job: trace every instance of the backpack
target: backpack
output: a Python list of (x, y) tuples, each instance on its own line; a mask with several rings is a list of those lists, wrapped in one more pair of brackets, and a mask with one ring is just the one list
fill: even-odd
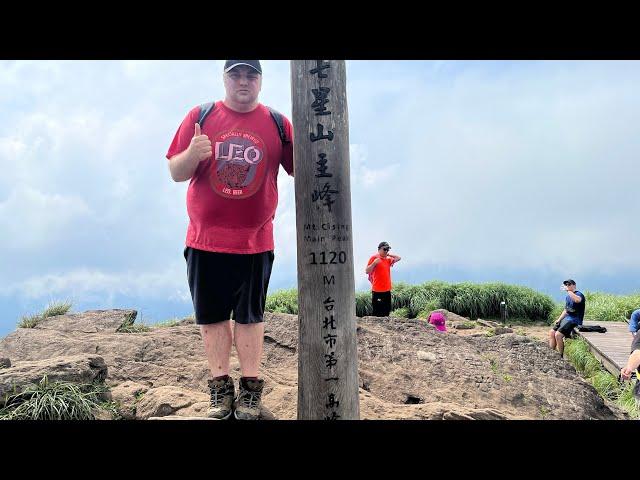
[[(285, 130), (284, 125), (283, 115), (270, 107), (267, 107), (276, 126), (278, 130), (281, 141), (283, 146), (289, 143), (291, 143), (289, 139), (287, 139)], [(200, 110), (199, 115), (198, 122), (201, 128), (203, 127), (203, 123), (211, 112), (215, 109), (215, 102), (209, 102), (204, 104), (200, 105)]]
[[(368, 279), (371, 284), (373, 284), (373, 270), (369, 273), (368, 274)], [(378, 254), (377, 257), (378, 258), (380, 258)]]
[(581, 332), (591, 332), (606, 333), (607, 329), (604, 327), (598, 325), (588, 326), (581, 325), (576, 328)]

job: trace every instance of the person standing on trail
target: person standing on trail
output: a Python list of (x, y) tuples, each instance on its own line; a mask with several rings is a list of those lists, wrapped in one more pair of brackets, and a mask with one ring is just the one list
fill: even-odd
[(625, 380), (629, 380), (634, 370), (636, 370), (636, 383), (634, 387), (634, 395), (637, 401), (640, 402), (640, 335), (635, 335), (634, 339), (631, 346), (631, 353), (628, 359), (626, 366), (621, 369), (621, 377)]
[(629, 325), (628, 328), (634, 338), (638, 335), (637, 334), (638, 330), (640, 330), (640, 309), (636, 309), (638, 310), (633, 311), (630, 317)]
[(365, 270), (365, 273), (369, 274), (369, 279), (372, 284), (372, 294), (373, 316), (383, 317), (388, 316), (391, 310), (391, 291), (392, 287), (390, 269), (394, 264), (401, 260), (401, 256), (389, 254), (390, 246), (387, 242), (381, 242), (378, 246), (378, 253), (370, 257)]
[[(259, 60), (227, 60), (223, 68), (224, 100), (192, 108), (180, 125), (166, 154), (172, 179), (177, 182), (190, 181), (186, 198), (189, 219), (184, 254), (196, 322), (199, 326), (212, 378), (208, 382), (211, 396), (208, 417), (215, 419), (228, 419), (233, 413), (236, 419), (251, 420), (259, 418), (264, 381), (259, 372), (263, 348), (264, 327), (263, 320), (265, 301), (274, 258), (273, 221), (278, 200), (277, 179), (280, 164), (293, 177), (292, 125), (286, 117), (260, 103), (258, 97), (262, 84), (262, 69)], [(231, 345), (235, 343), (241, 371), (238, 394), (236, 398), (233, 378), (229, 377)]]
[(553, 328), (549, 332), (549, 346), (553, 349), (557, 349), (562, 357), (564, 348), (564, 338), (569, 337), (576, 326), (582, 325), (583, 321), (586, 303), (585, 297), (581, 292), (576, 289), (576, 284), (574, 280), (568, 279), (563, 282), (563, 290), (567, 292), (565, 300), (565, 308), (554, 324)]

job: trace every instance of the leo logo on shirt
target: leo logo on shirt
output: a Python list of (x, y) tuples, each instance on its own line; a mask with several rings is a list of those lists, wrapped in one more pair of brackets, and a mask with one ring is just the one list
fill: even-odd
[(254, 194), (262, 185), (266, 170), (266, 162), (264, 162), (265, 149), (263, 141), (255, 135), (245, 131), (233, 130), (219, 135), (214, 142), (214, 161), (210, 175), (211, 186), (216, 192), (224, 197), (237, 199), (246, 198)]

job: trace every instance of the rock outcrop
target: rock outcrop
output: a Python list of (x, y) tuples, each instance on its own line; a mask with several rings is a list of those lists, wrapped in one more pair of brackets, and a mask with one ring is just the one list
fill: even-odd
[[(594, 389), (578, 375), (573, 367), (541, 342), (511, 333), (492, 336), (460, 336), (437, 331), (423, 320), (367, 317), (357, 319), (361, 419), (607, 419), (626, 418), (614, 405), (606, 405)], [(45, 372), (50, 378), (82, 381), (104, 378), (122, 418), (145, 419), (163, 417), (204, 417), (208, 403), (208, 368), (198, 327), (187, 321), (172, 327), (159, 327), (143, 333), (119, 333), (118, 329), (136, 317), (134, 311), (110, 310), (63, 315), (44, 320), (34, 329), (18, 329), (0, 341), (0, 358), (10, 359), (6, 368), (0, 368), (0, 392), (7, 392), (13, 384), (38, 381)], [(266, 313), (265, 317), (263, 417), (269, 419), (296, 419), (298, 316)], [(234, 351), (231, 362), (232, 377), (239, 378), (239, 364)]]

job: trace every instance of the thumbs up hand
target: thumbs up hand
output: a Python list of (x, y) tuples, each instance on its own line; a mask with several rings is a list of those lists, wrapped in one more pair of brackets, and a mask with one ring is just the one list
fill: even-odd
[(198, 162), (200, 162), (212, 156), (212, 146), (208, 136), (201, 133), (200, 125), (197, 123), (195, 123), (195, 130), (189, 147), (191, 158), (196, 158)]

